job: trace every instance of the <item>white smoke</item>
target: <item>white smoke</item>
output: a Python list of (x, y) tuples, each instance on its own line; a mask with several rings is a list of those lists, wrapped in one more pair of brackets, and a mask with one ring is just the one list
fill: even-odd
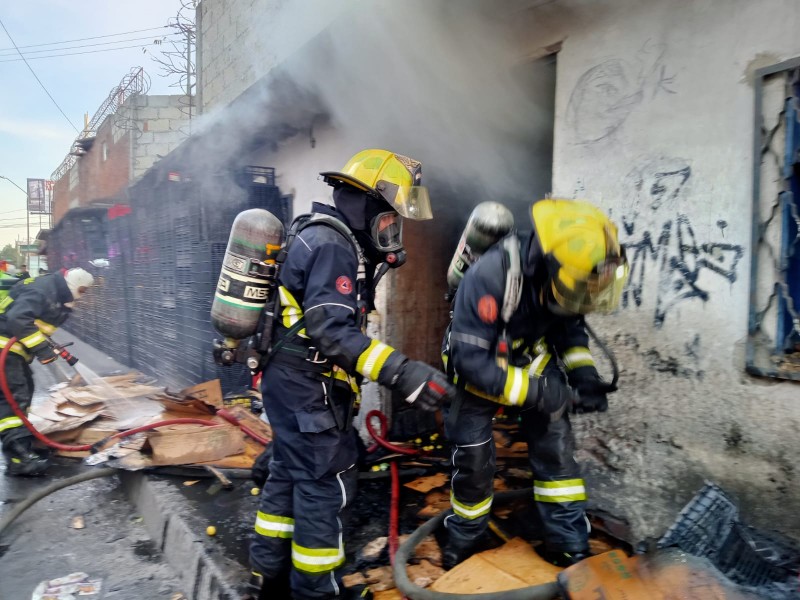
[(481, 0), (383, 0), (330, 2), (326, 0), (262, 0), (254, 5), (251, 35), (238, 41), (254, 52), (253, 71), (259, 75), (276, 62), (280, 67), (263, 79), (273, 82), (229, 107), (225, 135), (219, 135), (216, 144), (222, 154), (241, 154), (235, 147), (255, 131), (266, 126), (264, 139), (278, 140), (309, 128), (316, 113), (328, 113), (342, 146), (353, 152), (366, 147), (385, 147), (423, 161), (424, 179), (430, 184), (432, 180), (452, 191), (470, 189), (469, 205), (489, 198), (501, 201), (511, 198), (528, 200), (549, 191), (552, 123), (553, 80), (537, 87), (532, 65), (521, 62), (509, 40), (508, 4)]

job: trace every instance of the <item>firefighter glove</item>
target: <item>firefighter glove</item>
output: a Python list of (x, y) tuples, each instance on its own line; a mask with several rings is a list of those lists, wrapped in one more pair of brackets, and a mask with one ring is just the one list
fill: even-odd
[(573, 413), (604, 412), (608, 409), (608, 394), (616, 390), (616, 387), (602, 379), (594, 366), (584, 366), (577, 368), (570, 372), (569, 377), (570, 382), (577, 392), (577, 398), (573, 406)]
[(565, 374), (557, 365), (555, 359), (551, 357), (539, 377), (532, 374), (525, 405), (527, 407), (533, 408), (543, 414), (549, 415), (552, 423), (561, 419), (564, 413), (572, 408), (577, 396), (568, 383)]
[(423, 362), (415, 361), (402, 357), (403, 359), (393, 371), (388, 382), (383, 384), (401, 393), (407, 402), (427, 411), (436, 411), (445, 401), (454, 399), (457, 391), (447, 380), (445, 374)]
[(58, 357), (58, 355), (54, 349), (48, 345), (43, 345), (40, 349), (36, 350), (35, 353), (36, 357), (40, 363), (44, 364), (48, 364), (54, 362)]

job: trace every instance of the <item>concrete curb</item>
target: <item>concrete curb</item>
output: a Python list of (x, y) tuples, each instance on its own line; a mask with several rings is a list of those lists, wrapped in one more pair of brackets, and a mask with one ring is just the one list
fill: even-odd
[(170, 565), (179, 576), (185, 594), (189, 600), (239, 600), (242, 596), (227, 579), (214, 556), (210, 553), (203, 539), (197, 535), (176, 508), (186, 505), (184, 499), (167, 485), (151, 479), (142, 473), (121, 471), (119, 475), (125, 494), (143, 518), (147, 531)]

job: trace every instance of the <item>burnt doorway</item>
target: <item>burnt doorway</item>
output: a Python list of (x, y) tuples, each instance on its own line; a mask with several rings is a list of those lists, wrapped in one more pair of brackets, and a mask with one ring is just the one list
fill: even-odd
[[(482, 201), (495, 200), (506, 204), (513, 213), (518, 231), (528, 231), (530, 227), (529, 207), (533, 201), (544, 197), (551, 192), (555, 109), (556, 53), (543, 58), (517, 65), (513, 71), (516, 81), (526, 97), (525, 110), (529, 111), (530, 127), (487, 151), (507, 158), (510, 166), (507, 172), (497, 174), (496, 185), (492, 185), (492, 177), (484, 178), (490, 185), (481, 185), (462, 177), (455, 181), (434, 177), (445, 170), (426, 162), (426, 173), (434, 173), (433, 181), (425, 175), (434, 207), (434, 220), (424, 222), (405, 221), (404, 238), (408, 254), (408, 265), (394, 273), (387, 283), (386, 335), (388, 342), (411, 357), (436, 366), (441, 366), (441, 340), (449, 319), (450, 304), (443, 299), (447, 291), (446, 272), (462, 231), (473, 208)], [(429, 416), (417, 411), (403, 411), (405, 402), (394, 400), (393, 405), (395, 434), (421, 432), (432, 425)], [(475, 157), (474, 168), (480, 170), (482, 162), (480, 157)]]

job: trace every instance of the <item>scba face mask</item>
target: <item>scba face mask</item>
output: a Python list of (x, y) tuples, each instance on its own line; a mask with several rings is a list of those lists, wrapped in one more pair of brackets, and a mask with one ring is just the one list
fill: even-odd
[(383, 253), (397, 252), (403, 249), (402, 240), (402, 219), (397, 212), (392, 211), (381, 213), (372, 218), (370, 225), (371, 229), (371, 237), (377, 250)]

